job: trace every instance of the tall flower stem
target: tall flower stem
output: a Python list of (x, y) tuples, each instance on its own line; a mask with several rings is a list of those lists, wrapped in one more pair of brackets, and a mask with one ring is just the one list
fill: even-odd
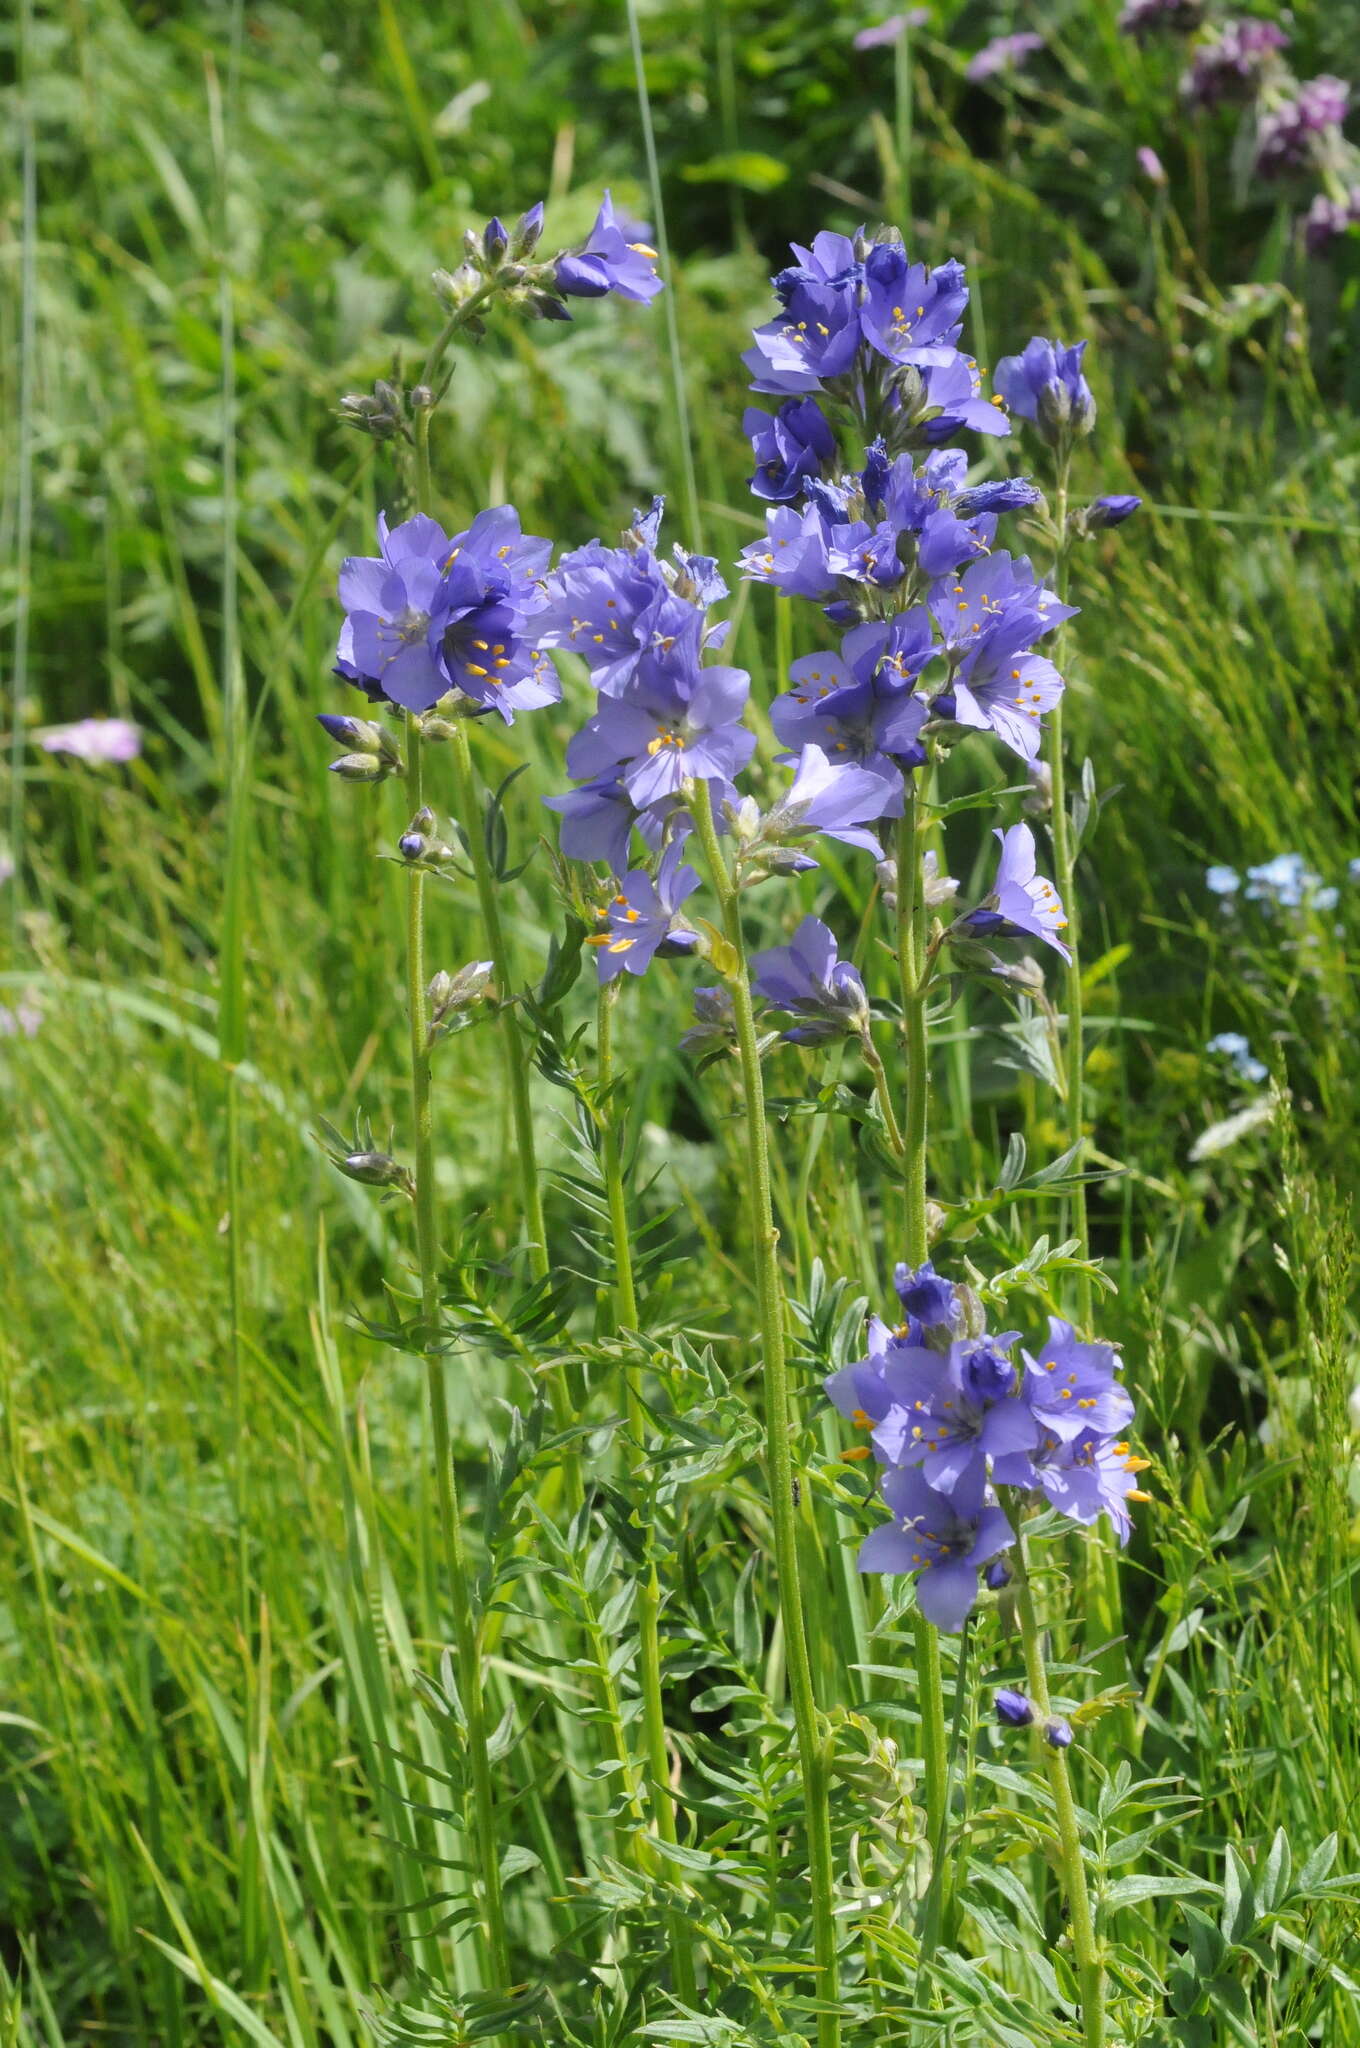
[[(424, 872), (414, 866), (407, 874), (407, 988), (415, 1174), (414, 1207), (427, 1389), (432, 1425), (440, 1530), (453, 1619), (459, 1685), (466, 1724), (468, 1766), (472, 1793), (472, 1831), (482, 1896), (484, 1947), (490, 1989), (508, 1989), (510, 1979), (501, 1890), (495, 1799), (489, 1757), (477, 1624), (453, 1460), (444, 1363), (438, 1344), (440, 1257), (436, 1216), (426, 986)], [(423, 738), (416, 717), (406, 714), (407, 786), (414, 811), (423, 803)]]
[[(1065, 1753), (1039, 1736), (1057, 1821), (1062, 1879), (1081, 1994), (1081, 2015), (1085, 2048), (1105, 2048), (1105, 1981), (1085, 1875), (1082, 1847)], [(1026, 1562), (1022, 1522), (1015, 1515), (1016, 1543), (1012, 1553), (1016, 1607), (1023, 1645), (1028, 1691), (1044, 1723), (1051, 1713), (1041, 1633)]]
[[(1075, 883), (1075, 854), (1067, 799), (1063, 707), (1061, 696), (1049, 715), (1046, 756), (1051, 778), (1051, 829), (1056, 885), (1068, 920), (1064, 935), (1071, 957), (1066, 973), (1066, 1029), (1065, 1052), (1067, 1129), (1069, 1146), (1080, 1146), (1084, 1140), (1084, 1018), (1079, 941), (1080, 932)], [(1070, 456), (1064, 452), (1059, 460), (1055, 492), (1056, 540), (1054, 562), (1054, 586), (1060, 602), (1066, 602), (1070, 545), (1068, 522)], [(1085, 1184), (1079, 1179), (1072, 1191), (1072, 1226), (1081, 1261), (1089, 1259), (1089, 1236)], [(1083, 1269), (1077, 1275), (1077, 1313), (1081, 1329), (1089, 1335), (1092, 1316), (1091, 1276)]]
[[(1071, 956), (1066, 973), (1066, 1027), (1065, 1052), (1067, 1135), (1069, 1147), (1085, 1146), (1084, 1072), (1084, 1005), (1076, 879), (1076, 855), (1067, 799), (1062, 697), (1050, 713), (1046, 755), (1051, 777), (1051, 830), (1056, 884), (1068, 922), (1064, 936)], [(1091, 1530), (1086, 1546), (1087, 1578), (1092, 1620), (1099, 1640), (1113, 1642), (1122, 1632), (1122, 1610), (1117, 1545), (1100, 1524)], [(1076, 1276), (1075, 1301), (1078, 1326), (1089, 1336), (1092, 1324), (1092, 1284), (1089, 1272), (1090, 1244), (1085, 1182), (1078, 1178), (1072, 1190), (1072, 1230), (1081, 1264)], [(1054, 587), (1060, 602), (1066, 603), (1071, 540), (1068, 519), (1070, 452), (1059, 453), (1055, 486), (1055, 522)], [(1104, 1675), (1114, 1684), (1125, 1676), (1122, 1656), (1112, 1655)], [(1083, 1167), (1080, 1151), (1073, 1164)]]
[(782, 1292), (773, 1213), (762, 1073), (738, 892), (718, 840), (707, 783), (698, 783), (692, 803), (697, 832), (734, 961), (728, 976), (742, 1073), (749, 1170), (746, 1190), (754, 1249), (761, 1342), (767, 1461), (779, 1606), (807, 1824), (811, 1903), (818, 1996), (827, 2009), (818, 2015), (818, 2048), (840, 2048), (839, 1978), (830, 1813), (830, 1745), (819, 1726), (799, 1570), (788, 1376), (784, 1341)]
[[(927, 945), (921, 784), (908, 776), (903, 814), (897, 834), (897, 956), (905, 1057), (904, 1176), (906, 1261), (915, 1269), (927, 1259), (929, 1247), (926, 1214), (926, 1166), (929, 1083)], [(938, 1633), (918, 1611), (914, 1624), (927, 1831), (933, 1874), (926, 1900), (923, 1948), (927, 1953), (934, 1949), (942, 1886), (934, 1877), (943, 1854), (948, 1812), (948, 1746), (946, 1712)]]
[[(459, 820), (465, 831), (486, 942), (500, 1004), (499, 1016), (507, 1088), (511, 1105), (516, 1170), (531, 1273), (536, 1280), (546, 1278), (550, 1268), (530, 1090), (528, 1057), (512, 1000), (513, 965), (500, 912), (496, 881), (482, 828), (482, 809), (465, 720), (457, 722), (451, 744), (455, 798)], [(562, 1431), (571, 1427), (575, 1419), (568, 1385), (560, 1368), (550, 1373), (548, 1390), (555, 1426)], [(569, 1512), (576, 1513), (584, 1498), (579, 1455), (573, 1447), (563, 1454)]]
[[(677, 1844), (676, 1802), (671, 1789), (662, 1686), (659, 1624), (662, 1593), (651, 1543), (638, 1588), (638, 1680), (642, 1703), (651, 1822), (663, 1844)], [(600, 1157), (609, 1210), (614, 1261), (615, 1322), (620, 1329), (637, 1330), (639, 1321), (620, 1142), (609, 1093), (613, 1078), (613, 1013), (618, 993), (618, 982), (600, 986), (597, 1014), (597, 1060), (600, 1095)], [(624, 1366), (624, 1388), (630, 1472), (639, 1513), (650, 1492), (646, 1461), (646, 1412), (642, 1397), (641, 1370), (635, 1351)], [(691, 2007), (697, 2002), (697, 1983), (691, 1931), (688, 1921), (678, 1912), (668, 1916), (672, 1967), (677, 1995)]]

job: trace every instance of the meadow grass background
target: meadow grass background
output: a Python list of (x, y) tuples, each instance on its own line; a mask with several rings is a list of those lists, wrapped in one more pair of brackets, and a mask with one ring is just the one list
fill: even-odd
[[(650, 212), (626, 15), (612, 4), (142, 9), (75, 0), (7, 21), (0, 318), (7, 448), (0, 512), (4, 689), (18, 712), (0, 999), (42, 1009), (37, 1036), (0, 1038), (0, 1503), (0, 1963), (21, 1992), (0, 2028), (5, 2042), (362, 2041), (364, 2002), (409, 1974), (413, 1879), (388, 1837), (441, 1837), (400, 1803), (431, 1787), (388, 1751), (439, 1753), (410, 1685), (444, 1644), (418, 1366), (355, 1328), (403, 1275), (403, 1218), (332, 1174), (312, 1137), (317, 1116), (402, 1129), (401, 881), (388, 853), (405, 821), (398, 784), (373, 797), (328, 777), (315, 712), (336, 707), (334, 570), (401, 494), (389, 459), (337, 422), (338, 397), (424, 352), (436, 311), (424, 280), (457, 257), (463, 226), (548, 196), (552, 246), (587, 228), (600, 186)], [(1355, 1865), (1360, 1756), (1354, 1316), (1356, 809), (1360, 428), (1357, 243), (1304, 268), (1282, 213), (1232, 194), (1227, 120), (1194, 129), (1174, 112), (1175, 49), (1120, 39), (1111, 0), (1032, 9), (942, 4), (917, 40), (912, 107), (895, 100), (892, 51), (853, 52), (860, 5), (698, 1), (641, 8), (705, 543), (728, 557), (752, 534), (739, 352), (787, 237), (909, 210), (909, 243), (971, 266), (975, 352), (987, 364), (1037, 331), (1090, 335), (1100, 423), (1078, 488), (1141, 491), (1149, 509), (1079, 556), (1069, 724), (1109, 797), (1084, 865), (1096, 1243), (1116, 1283), (1101, 1328), (1123, 1343), (1155, 1472), (1125, 1577), (1130, 1676), (1144, 1697), (1119, 1739), (1193, 1802), (1172, 1841), (1177, 1868), (1221, 1886), (1230, 1844), (1256, 1872), (1281, 1826), (1299, 1864), (1334, 1830)], [(701, 1762), (733, 1740), (706, 1689), (756, 1668), (770, 1588), (743, 1571), (764, 1519), (745, 1403), (752, 1320), (726, 1077), (701, 1086), (676, 1050), (693, 973), (653, 973), (619, 1018), (639, 1176), (665, 1248), (649, 1289), (655, 1326), (710, 1334), (737, 1407), (668, 1385), (730, 1444), (702, 1509), (674, 1503), (669, 1712)], [(447, 525), (504, 496), (564, 545), (611, 533), (681, 470), (662, 312), (603, 303), (568, 328), (505, 331), (460, 358), (437, 445)], [(984, 998), (937, 1054), (933, 1192), (986, 1193), (1013, 1132), (1038, 1164), (1061, 1149), (1051, 1101)], [(474, 1028), (441, 1050), (435, 1089), (447, 1241), (506, 1260), (517, 1234), (492, 1033)], [(779, 1196), (794, 1292), (808, 1294), (813, 1256), (877, 1301), (895, 1253), (844, 1121), (788, 1131)], [(1242, 2041), (1360, 2043), (1356, 1999), (1337, 1982), (1360, 1925), (1345, 1899), (1308, 1908), (1308, 1949), (1235, 1950)], [(603, 1838), (599, 1790), (561, 1766), (561, 1728), (542, 1713), (508, 1769), (536, 1788), (539, 1866), (514, 1895), (525, 1974), (572, 1929), (552, 1840)], [(532, 762), (507, 799), (516, 847), (530, 851), (581, 696), (481, 740), (489, 773)], [(594, 1316), (566, 1099), (540, 1084), (551, 1230), (577, 1324)], [(454, 1372), (464, 1485), (476, 1504), (516, 1371), (491, 1342), (463, 1346)], [(1332, 910), (1221, 909), (1203, 873), (1292, 850), (1341, 895)], [(96, 710), (136, 718), (147, 748), (126, 770), (43, 755), (28, 734)], [(1277, 1110), (1195, 1164), (1203, 1132), (1259, 1099), (1203, 1048), (1232, 1028), (1271, 1066)], [(968, 87), (962, 63), (993, 31), (1039, 24), (1051, 47), (1014, 90)], [(734, 650), (764, 704), (779, 686), (773, 602), (740, 592)], [(511, 925), (529, 975), (561, 920), (541, 855), (516, 887)], [(1353, 10), (1297, 7), (1296, 69), (1345, 69)], [(950, 1255), (1008, 1264), (1057, 1206), (1003, 1207)], [(796, 899), (850, 926), (868, 906), (869, 867), (833, 861)], [(434, 892), (431, 953), (453, 967), (477, 951), (471, 887)], [(1182, 1901), (1145, 1903), (1127, 1940), (1162, 1973), (1188, 1948)], [(496, 1673), (502, 1701), (550, 1694), (552, 1619)], [(784, 928), (798, 892), (781, 882), (753, 899), (760, 933)], [(238, 1117), (245, 1170), (229, 1216), (227, 1115)], [(1137, 179), (1137, 145), (1162, 152), (1170, 190)], [(813, 1360), (801, 1381), (813, 1460), (821, 1454)], [(798, 1093), (804, 1055), (782, 1052), (772, 1092)], [(636, 2012), (579, 2039), (635, 2039)], [(953, 864), (982, 854), (964, 818)]]

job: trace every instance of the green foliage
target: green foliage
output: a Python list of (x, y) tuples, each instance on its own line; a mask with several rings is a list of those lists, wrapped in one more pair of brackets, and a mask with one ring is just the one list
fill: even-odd
[[(445, 1363), (475, 1573), (517, 1989), (476, 1996), (461, 1705), (451, 1667), (402, 1202), (340, 1176), (312, 1134), (358, 1154), (400, 1129), (402, 882), (390, 854), (408, 808), (395, 776), (380, 791), (326, 775), (316, 710), (333, 709), (334, 569), (405, 489), (387, 451), (361, 444), (338, 419), (339, 398), (421, 355), (465, 223), (549, 193), (559, 232), (584, 231), (599, 185), (646, 212), (627, 37), (619, 8), (203, 6), (155, 17), (105, 0), (20, 20), (2, 32), (23, 70), (39, 226), (28, 367), (18, 290), (0, 312), (0, 377), (20, 429), (3, 482), (2, 627), (18, 680), (24, 845), (0, 997), (43, 1013), (34, 1038), (0, 1037), (0, 2043), (803, 2042), (808, 1933), (751, 1343), (744, 1172), (727, 1062), (700, 1077), (676, 1049), (693, 976), (655, 974), (619, 1007), (617, 1071), (602, 1099), (577, 909), (555, 897), (537, 795), (554, 785), (581, 699), (512, 734), (478, 730), (534, 1082), (555, 1265), (525, 1276), (493, 1029), (458, 1031), (435, 1064), (437, 1154), (449, 1250)], [(1139, 488), (1152, 509), (1083, 550), (1070, 716), (1083, 784), (1095, 1247), (1117, 1286), (1101, 1325), (1122, 1340), (1154, 1464), (1126, 1574), (1119, 1684), (1078, 1625), (1088, 1559), (1079, 1545), (1042, 1586), (1114, 1986), (1113, 2038), (1162, 2048), (1357, 2048), (1358, 1469), (1352, 1224), (1360, 352), (1354, 250), (1303, 268), (1262, 211), (1227, 194), (1227, 131), (1168, 132), (1174, 61), (1114, 34), (1113, 4), (1056, 10), (1044, 68), (1012, 96), (969, 88), (962, 61), (1009, 10), (944, 7), (917, 42), (911, 194), (916, 243), (968, 259), (993, 357), (1039, 327), (1096, 333), (1093, 488)], [(946, 1675), (959, 1705), (944, 1941), (919, 2000), (918, 1907), (928, 1882), (902, 1611), (852, 1569), (871, 1487), (817, 1395), (893, 1265), (893, 1168), (864, 1071), (771, 1052), (775, 1197), (796, 1320), (796, 1463), (816, 1675), (853, 1683), (829, 1720), (849, 2033), (868, 2043), (1067, 2045), (1073, 1993), (1039, 1777), (988, 1726), (988, 1694), (1019, 1673), (1003, 1595)], [(728, 556), (754, 531), (736, 362), (782, 238), (891, 208), (902, 171), (884, 113), (893, 56), (849, 39), (881, 9), (739, 0), (642, 9), (707, 542)], [(574, 542), (615, 528), (662, 481), (671, 444), (660, 321), (594, 307), (571, 330), (493, 336), (460, 358), (443, 427), (448, 519), (512, 494), (530, 527)], [(940, 1242), (997, 1304), (1042, 1312), (1073, 1263), (1051, 1026), (968, 987), (937, 1031), (935, 1182), (951, 1195)], [(642, 1828), (633, 1615), (654, 1565), (666, 1709), (686, 1823), (676, 1846)], [(1208, 863), (1297, 851), (1342, 893), (1335, 909), (1223, 911)], [(599, 1124), (618, 1119), (634, 1203), (642, 1329), (619, 1331)], [(139, 719), (144, 757), (101, 771), (38, 751), (45, 723), (110, 708)], [(869, 864), (753, 894), (751, 920), (773, 939), (794, 903), (867, 929)], [(763, 703), (808, 634), (738, 596), (732, 655)], [(431, 892), (432, 967), (460, 968), (477, 950), (475, 893), (460, 867)], [(581, 1510), (562, 1497), (548, 1375), (563, 1375), (591, 1489)], [(643, 1374), (650, 1497), (632, 1491), (615, 1389), (625, 1364)], [(1271, 1114), (1202, 1053), (1239, 1028), (1273, 1069)], [(21, 285), (24, 120), (8, 120), (5, 272)], [(669, 1931), (679, 1915), (707, 1960), (701, 2010), (666, 1988)], [(1299, 7), (1300, 71), (1344, 64), (1333, 13)], [(234, 745), (219, 648), (239, 646), (250, 750)], [(1131, 182), (1139, 142), (1156, 143), (1172, 180), (1164, 202)], [(238, 1212), (228, 1217), (228, 1094), (242, 1123)], [(949, 845), (981, 848), (983, 824), (958, 804)]]

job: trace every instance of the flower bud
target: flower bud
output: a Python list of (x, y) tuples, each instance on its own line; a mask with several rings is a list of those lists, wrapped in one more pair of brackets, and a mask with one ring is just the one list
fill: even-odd
[(317, 720), (333, 741), (346, 746), (355, 752), (367, 755), (379, 755), (385, 750), (386, 736), (380, 727), (370, 721), (339, 714), (317, 714)]
[(1038, 818), (1048, 816), (1052, 807), (1052, 773), (1048, 763), (1038, 757), (1028, 765), (1027, 777), (1030, 789), (1023, 799), (1021, 807), (1026, 816)]
[(464, 257), (468, 265), (480, 267), (483, 254), (482, 242), (474, 229), (469, 228), (464, 231), (463, 240)]
[(516, 259), (529, 255), (535, 248), (542, 234), (544, 222), (544, 204), (540, 200), (521, 215), (511, 238), (511, 256)]
[(524, 309), (529, 317), (569, 322), (571, 315), (561, 297), (555, 293), (544, 289), (531, 289), (525, 296)]
[(399, 850), (406, 861), (412, 865), (426, 860), (429, 843), (422, 833), (407, 830), (398, 841)]
[(338, 774), (347, 781), (375, 783), (384, 780), (391, 770), (386, 760), (368, 753), (353, 752), (345, 755), (330, 763), (330, 772)]
[(436, 821), (434, 811), (427, 806), (423, 806), (415, 815), (410, 822), (408, 831), (418, 833), (429, 833), (433, 828)]
[(983, 1576), (984, 1582), (989, 1590), (1000, 1593), (1011, 1584), (1013, 1577), (1012, 1569), (1006, 1557), (1002, 1555), (991, 1560), (985, 1568)]
[(366, 1185), (378, 1187), (400, 1188), (409, 1193), (413, 1191), (413, 1184), (406, 1168), (390, 1155), (374, 1151), (363, 1151), (339, 1157), (332, 1155), (334, 1165), (349, 1178)]
[(1071, 1745), (1073, 1740), (1073, 1732), (1068, 1722), (1056, 1716), (1050, 1718), (1045, 1722), (1043, 1731), (1045, 1741), (1057, 1750), (1065, 1749)]
[(1138, 496), (1130, 494), (1114, 494), (1097, 498), (1087, 510), (1086, 521), (1088, 530), (1097, 530), (1120, 525), (1141, 507), (1142, 499)]
[(505, 227), (498, 217), (493, 216), (484, 228), (482, 238), (482, 249), (487, 260), (493, 264), (498, 264), (509, 245), (509, 236)]
[(433, 393), (429, 385), (421, 384), (413, 388), (410, 393), (410, 403), (414, 412), (426, 411), (432, 408), (435, 402)]
[(1032, 1725), (1035, 1719), (1035, 1709), (1028, 1697), (1022, 1693), (1008, 1688), (1001, 1688), (994, 1695), (994, 1706), (998, 1721), (1005, 1726), (1022, 1727)]
[(956, 879), (939, 873), (938, 858), (933, 849), (926, 852), (923, 862), (923, 900), (926, 907), (933, 909), (949, 902), (958, 894), (960, 884)]

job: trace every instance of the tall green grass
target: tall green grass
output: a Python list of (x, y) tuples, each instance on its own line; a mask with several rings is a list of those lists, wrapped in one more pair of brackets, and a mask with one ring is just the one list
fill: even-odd
[[(371, 852), (371, 810), (325, 772), (313, 714), (336, 703), (331, 587), (337, 559), (364, 544), (390, 476), (334, 420), (337, 399), (429, 332), (421, 281), (471, 218), (551, 192), (564, 239), (609, 178), (648, 210), (629, 21), (620, 9), (478, 10), (464, 40), (399, 5), (368, 22), (306, 11), (196, 8), (152, 24), (111, 2), (23, 15), (0, 299), (6, 414), (2, 647), (17, 744), (4, 805), (22, 862), (0, 1002), (31, 995), (45, 1013), (33, 1040), (0, 1038), (4, 1765), (0, 1772), (0, 2039), (243, 2039), (311, 2048), (414, 2026), (388, 2009), (473, 1981), (468, 1938), (456, 1923), (463, 1853), (444, 1779), (457, 1774), (456, 1732), (439, 1681), (447, 1636), (417, 1360), (371, 1342), (407, 1283), (396, 1220), (322, 1161), (316, 1117), (401, 1120), (401, 878)], [(1094, 1232), (1120, 1293), (1105, 1308), (1138, 1390), (1158, 1500), (1131, 1554), (1125, 1601), (1135, 1697), (1118, 1741), (1169, 1782), (1159, 1817), (1185, 1880), (1218, 1888), (1127, 1907), (1132, 1973), (1237, 1984), (1235, 2040), (1355, 2048), (1355, 1908), (1322, 1894), (1275, 1934), (1254, 1909), (1283, 1894), (1276, 1830), (1296, 1871), (1337, 1831), (1338, 1871), (1356, 1865), (1354, 255), (1308, 277), (1212, 180), (1207, 220), (1194, 207), (1194, 147), (1165, 142), (1172, 67), (1114, 35), (1114, 7), (1067, 10), (1054, 32), (1061, 61), (1007, 104), (967, 92), (958, 57), (1003, 23), (960, 9), (917, 38), (911, 137), (917, 239), (969, 257), (992, 358), (1037, 328), (1094, 332), (1104, 487), (1142, 490), (1141, 520), (1083, 550), (1069, 724), (1110, 792), (1086, 865)], [(605, 2043), (666, 2013), (608, 1971), (588, 1998), (553, 1953), (652, 1955), (664, 1913), (700, 1918), (742, 2027), (808, 2026), (778, 1976), (751, 1967), (781, 1929), (781, 1685), (744, 1335), (754, 1324), (738, 1138), (674, 1050), (687, 1001), (653, 977), (617, 1019), (626, 1151), (662, 1255), (644, 1276), (655, 1403), (670, 1420), (656, 1497), (667, 1708), (701, 1838), (639, 1892), (599, 1683), (636, 1532), (609, 1492), (586, 1545), (552, 1514), (520, 1528), (542, 1453), (522, 1444), (523, 1473), (503, 1465), (508, 1401), (528, 1405), (521, 1353), (495, 1326), (521, 1281), (506, 1112), (487, 1027), (443, 1048), (436, 1078), (437, 1151), (468, 1331), (449, 1371), (462, 1488), (478, 1547), (529, 1544), (555, 1571), (524, 1582), (492, 1661), (505, 1797), (525, 1856), (507, 1882), (516, 1959), (567, 2015), (544, 2038)], [(898, 176), (890, 52), (881, 77), (849, 53), (850, 7), (637, 7), (706, 545), (730, 555), (752, 532), (736, 356), (784, 233), (873, 214)], [(528, 527), (579, 542), (678, 477), (665, 318), (604, 308), (567, 333), (497, 340), (463, 358), (444, 512), (514, 495)], [(809, 1394), (896, 1253), (847, 1119), (791, 1117), (781, 1136), (775, 1203), (807, 1332), (801, 1406), (819, 1510), (854, 1504)], [(911, 1866), (913, 1723), (895, 1711), (895, 1616), (872, 1609), (840, 1561), (818, 1637), (867, 1669), (842, 1737), (837, 1831), (858, 1829), (866, 1890)], [(938, 1180), (984, 1197), (1018, 1132), (1036, 1164), (1062, 1148), (1044, 1092), (1001, 1014), (975, 1003), (939, 1062)], [(982, 1672), (961, 1674), (963, 1802), (997, 1894), (971, 1893), (963, 1947), (992, 1958), (1023, 2032), (1046, 1987), (1029, 1976), (1004, 1872), (1025, 1851), (1015, 1803), (989, 1775)], [(581, 1195), (573, 1098), (534, 1083), (566, 1314), (596, 1385), (610, 1366), (609, 1282)], [(482, 736), (525, 853), (580, 704)], [(1342, 892), (1335, 912), (1217, 905), (1203, 870), (1296, 850)], [(1201, 1134), (1243, 1105), (1205, 1040), (1245, 1030), (1274, 1068), (1275, 1118), (1193, 1160)], [(145, 756), (98, 772), (32, 743), (40, 724), (105, 708), (136, 717)], [(733, 655), (766, 703), (805, 625), (782, 647), (762, 592), (738, 596)], [(1000, 1203), (951, 1241), (985, 1272), (1056, 1214)], [(527, 870), (512, 943), (540, 971), (559, 920), (542, 856)], [(432, 893), (436, 964), (474, 951), (475, 897), (457, 878)], [(1126, 1994), (1146, 2040), (1211, 2041), (1187, 2001), (1180, 2021), (1144, 1977)], [(868, 907), (866, 875), (828, 862), (816, 905), (849, 927)], [(1166, 147), (1170, 201), (1131, 188), (1139, 141)], [(1298, 10), (1319, 64), (1343, 59), (1329, 16)], [(907, 2025), (866, 1979), (864, 2038)], [(712, 165), (735, 149), (773, 164), (726, 183)], [(797, 1094), (804, 1054), (782, 1051), (771, 1094)], [(742, 1820), (729, 1883), (703, 1856)], [(614, 1470), (603, 1392), (590, 1410), (601, 1469)], [(378, 799), (389, 852), (404, 822), (400, 792)], [(771, 937), (792, 898), (754, 899)]]

